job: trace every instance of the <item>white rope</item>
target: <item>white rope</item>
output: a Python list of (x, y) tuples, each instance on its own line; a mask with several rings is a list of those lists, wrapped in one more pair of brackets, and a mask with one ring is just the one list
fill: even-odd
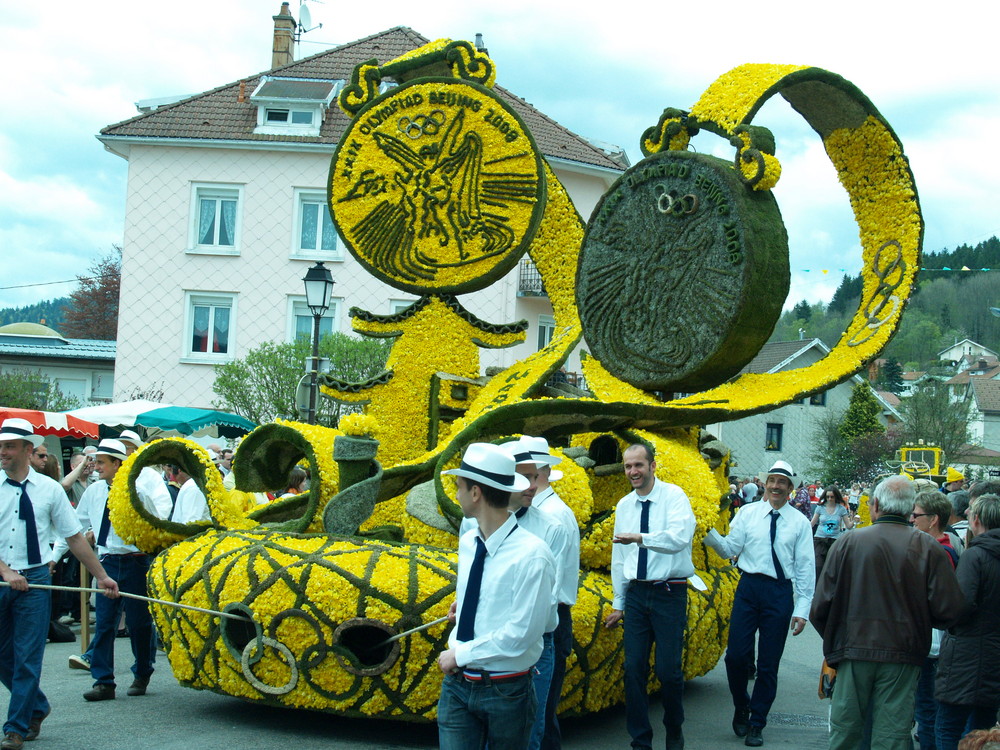
[[(247, 622), (253, 622), (254, 620), (243, 615), (228, 613), (176, 602), (158, 599), (131, 593), (119, 591), (120, 596), (137, 600), (205, 613)], [(29, 584), (29, 588), (33, 588), (60, 591), (66, 591), (103, 594), (103, 589), (55, 585), (35, 584)], [(0, 586), (11, 586), (8, 582), (0, 581)]]

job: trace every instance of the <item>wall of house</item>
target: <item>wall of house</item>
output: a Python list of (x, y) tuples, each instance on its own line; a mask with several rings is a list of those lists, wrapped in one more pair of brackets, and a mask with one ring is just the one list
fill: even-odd
[[(757, 475), (763, 476), (776, 460), (788, 461), (797, 473), (796, 482), (810, 480), (815, 474), (813, 453), (817, 450), (816, 437), (820, 420), (832, 413), (840, 416), (848, 406), (855, 380), (851, 379), (826, 391), (825, 406), (811, 405), (808, 399), (767, 412), (734, 421), (710, 425), (705, 428), (729, 447), (738, 464), (733, 473), (740, 476)], [(768, 423), (783, 425), (781, 450), (767, 450), (765, 441)], [(794, 362), (795, 367), (804, 367), (820, 359), (820, 352), (811, 349)], [(841, 482), (849, 482), (854, 478), (842, 477)], [(883, 416), (881, 422), (887, 424)]]
[[(130, 151), (115, 389), (118, 398), (136, 388), (163, 387), (165, 402), (209, 408), (213, 400), (214, 365), (243, 355), (263, 342), (288, 340), (293, 337), (292, 303), (304, 300), (302, 278), (315, 259), (294, 256), (298, 210), (296, 189), (311, 189), (324, 194), (331, 153), (310, 153), (133, 145)], [(517, 268), (488, 289), (460, 297), (462, 304), (483, 320), (500, 323), (526, 319), (530, 325), (525, 343), (511, 349), (483, 352), (480, 366), (505, 366), (537, 349), (538, 316), (552, 315), (547, 298), (517, 298)], [(196, 219), (193, 183), (239, 188), (240, 193), (238, 242), (234, 253), (191, 252)], [(394, 303), (416, 298), (374, 279), (341, 247), (342, 258), (327, 262), (336, 283), (333, 329), (351, 333), (349, 310), (353, 305), (380, 314), (392, 313)], [(215, 355), (191, 354), (191, 295), (232, 295), (233, 304), (228, 353)], [(571, 172), (555, 167), (582, 216), (588, 217), (610, 180)], [(569, 368), (580, 369), (577, 356)]]
[(96, 365), (78, 360), (69, 360), (62, 362), (45, 359), (5, 356), (0, 364), (0, 372), (15, 370), (28, 370), (34, 372), (40, 372), (59, 388), (64, 395), (75, 397), (81, 402), (81, 406), (97, 402), (110, 401), (114, 390), (114, 363), (110, 361)]

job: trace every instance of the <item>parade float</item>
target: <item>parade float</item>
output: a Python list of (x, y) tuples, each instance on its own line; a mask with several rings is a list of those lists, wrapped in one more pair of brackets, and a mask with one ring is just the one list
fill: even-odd
[[(393, 316), (351, 309), (356, 332), (394, 340), (385, 371), (363, 384), (322, 376), (323, 396), (363, 408), (331, 428), (286, 421), (261, 426), (240, 444), (233, 461), (237, 491), (227, 492), (203, 448), (181, 439), (155, 440), (128, 458), (111, 491), (111, 518), (119, 534), (157, 556), (148, 577), (151, 597), (226, 613), (228, 617), (155, 605), (154, 616), (174, 674), (182, 684), (273, 705), (408, 721), (433, 721), (441, 677), (434, 658), (447, 646), (447, 622), (388, 640), (445, 616), (454, 598), (459, 510), (452, 478), (441, 476), (473, 441), (499, 441), (523, 434), (545, 436), (563, 459), (564, 477), (553, 486), (576, 514), (582, 539), (579, 600), (573, 609), (574, 638), (560, 710), (564, 716), (596, 711), (623, 701), (621, 631), (602, 627), (612, 599), (609, 569), (614, 504), (630, 490), (621, 470), (621, 449), (642, 440), (655, 449), (659, 476), (684, 488), (696, 514), (694, 562), (707, 590), (690, 592), (684, 668), (689, 679), (709, 672), (723, 653), (736, 578), (735, 569), (701, 543), (708, 528), (727, 529), (727, 449), (698, 427), (779, 407), (840, 383), (877, 356), (897, 326), (918, 266), (922, 226), (914, 182), (898, 139), (870, 101), (844, 78), (814, 67), (746, 64), (720, 76), (690, 110), (669, 109), (640, 137), (644, 158), (617, 179), (585, 223), (515, 112), (493, 93), (494, 62), (467, 42), (439, 40), (393, 61), (361, 63), (338, 100), (352, 120), (333, 157), (328, 188), (330, 211), (345, 245), (370, 274), (420, 299)], [(773, 134), (751, 123), (759, 107), (779, 93), (819, 135), (851, 202), (861, 236), (863, 290), (859, 307), (836, 347), (814, 365), (781, 373), (736, 375), (768, 339), (790, 285), (787, 239), (772, 189), (781, 175)], [(557, 329), (549, 345), (489, 378), (481, 375), (479, 349), (511, 346), (524, 338), (525, 323), (480, 320), (459, 299), (496, 282), (526, 254), (537, 267), (552, 305)], [(180, 464), (207, 496), (212, 522), (182, 526), (151, 517), (135, 495), (134, 482), (144, 465)], [(293, 465), (307, 463), (313, 480), (308, 493), (253, 506), (248, 494), (281, 488)], [(549, 381), (584, 338), (585, 392)], [(690, 150), (696, 134), (731, 143), (734, 159), (725, 161)]]

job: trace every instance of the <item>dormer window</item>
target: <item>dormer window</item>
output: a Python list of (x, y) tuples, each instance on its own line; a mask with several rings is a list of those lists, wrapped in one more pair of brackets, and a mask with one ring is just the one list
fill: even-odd
[(255, 134), (284, 135), (305, 135), (318, 136), (326, 113), (331, 103), (344, 84), (344, 80), (328, 80), (285, 78), (264, 76), (250, 97), (250, 101), (257, 106), (258, 113)]

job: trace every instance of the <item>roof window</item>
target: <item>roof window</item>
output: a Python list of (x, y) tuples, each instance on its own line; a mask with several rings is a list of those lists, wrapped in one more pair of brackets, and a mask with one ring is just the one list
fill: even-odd
[(257, 125), (253, 133), (277, 135), (318, 135), (328, 107), (346, 82), (342, 80), (328, 80), (285, 78), (263, 76), (250, 98), (251, 103), (256, 104), (258, 112)]

